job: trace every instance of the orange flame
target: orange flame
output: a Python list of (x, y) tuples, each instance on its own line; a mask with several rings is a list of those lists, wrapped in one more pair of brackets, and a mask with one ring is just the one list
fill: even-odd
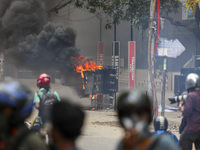
[(84, 78), (84, 76), (83, 72), (86, 71), (92, 71), (92, 70), (94, 71), (98, 69), (102, 69), (103, 66), (97, 65), (96, 62), (95, 62), (91, 59), (87, 58), (89, 57), (84, 57), (79, 55), (79, 56), (74, 57), (76, 58), (75, 63), (75, 71), (78, 73), (80, 73), (82, 78)]
[[(82, 55), (79, 55), (75, 57), (72, 57), (73, 60), (75, 65), (75, 69), (74, 70), (78, 73), (80, 73), (82, 78), (84, 78), (84, 76), (83, 72), (86, 71), (91, 71), (100, 70), (104, 67), (103, 66), (97, 65), (96, 62), (94, 62), (91, 58), (80, 56)], [(83, 90), (85, 90), (85, 86), (83, 83)], [(89, 95), (90, 97), (93, 95)]]

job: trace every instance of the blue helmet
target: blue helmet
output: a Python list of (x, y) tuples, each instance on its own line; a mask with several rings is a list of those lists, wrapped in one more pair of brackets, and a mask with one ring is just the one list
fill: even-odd
[(33, 107), (33, 96), (31, 91), (24, 85), (16, 81), (9, 81), (7, 82), (1, 82), (0, 85), (0, 109), (6, 107), (10, 107), (14, 110), (11, 121), (11, 125), (17, 126), (16, 125), (20, 123), (21, 123), (31, 114)]

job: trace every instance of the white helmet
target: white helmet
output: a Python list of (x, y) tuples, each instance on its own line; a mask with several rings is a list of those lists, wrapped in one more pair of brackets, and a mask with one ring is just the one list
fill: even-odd
[(186, 90), (192, 89), (193, 88), (200, 87), (200, 80), (199, 76), (195, 73), (191, 73), (187, 75), (186, 80), (186, 85), (185, 83), (186, 87)]

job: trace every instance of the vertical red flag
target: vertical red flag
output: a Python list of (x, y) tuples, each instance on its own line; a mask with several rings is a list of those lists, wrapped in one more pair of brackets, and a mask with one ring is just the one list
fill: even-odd
[(100, 41), (98, 44), (98, 48), (97, 59), (97, 64), (103, 66), (104, 62), (104, 46), (103, 42)]
[(158, 42), (157, 44), (159, 33), (160, 35), (160, 0), (157, 0), (157, 27), (156, 40), (155, 47), (154, 54), (156, 54), (157, 48)]
[(129, 89), (134, 89), (135, 85), (135, 66), (136, 68), (135, 61), (135, 48), (136, 46), (135, 41), (129, 41), (128, 46), (128, 85)]

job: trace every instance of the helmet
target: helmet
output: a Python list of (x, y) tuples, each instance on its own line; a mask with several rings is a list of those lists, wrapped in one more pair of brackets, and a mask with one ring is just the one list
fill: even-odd
[(18, 82), (14, 81), (11, 81), (7, 82), (1, 82), (0, 85), (0, 109), (7, 107), (9, 107), (14, 108), (14, 112), (13, 112), (9, 121), (11, 126), (15, 126), (18, 124), (23, 123), (26, 118), (31, 114), (33, 107), (33, 96), (30, 90), (24, 85)]
[(159, 116), (155, 118), (154, 121), (154, 127), (155, 131), (160, 130), (165, 130), (165, 132), (168, 128), (168, 120), (163, 116)]
[(143, 92), (139, 90), (133, 90), (131, 91), (127, 91), (121, 94), (118, 99), (117, 107), (117, 111), (120, 123), (123, 127), (122, 118), (125, 117), (130, 117), (134, 114), (140, 115), (144, 113), (146, 113), (148, 114), (148, 118), (147, 122), (150, 123), (152, 120), (152, 105), (151, 100), (146, 93)]
[(199, 87), (200, 87), (200, 79), (198, 75), (194, 73), (191, 73), (187, 75), (186, 80), (186, 89), (188, 90), (192, 88)]
[(50, 86), (50, 76), (48, 74), (42, 73), (44, 74), (39, 75), (37, 81), (37, 86), (39, 87), (43, 85), (47, 85)]

